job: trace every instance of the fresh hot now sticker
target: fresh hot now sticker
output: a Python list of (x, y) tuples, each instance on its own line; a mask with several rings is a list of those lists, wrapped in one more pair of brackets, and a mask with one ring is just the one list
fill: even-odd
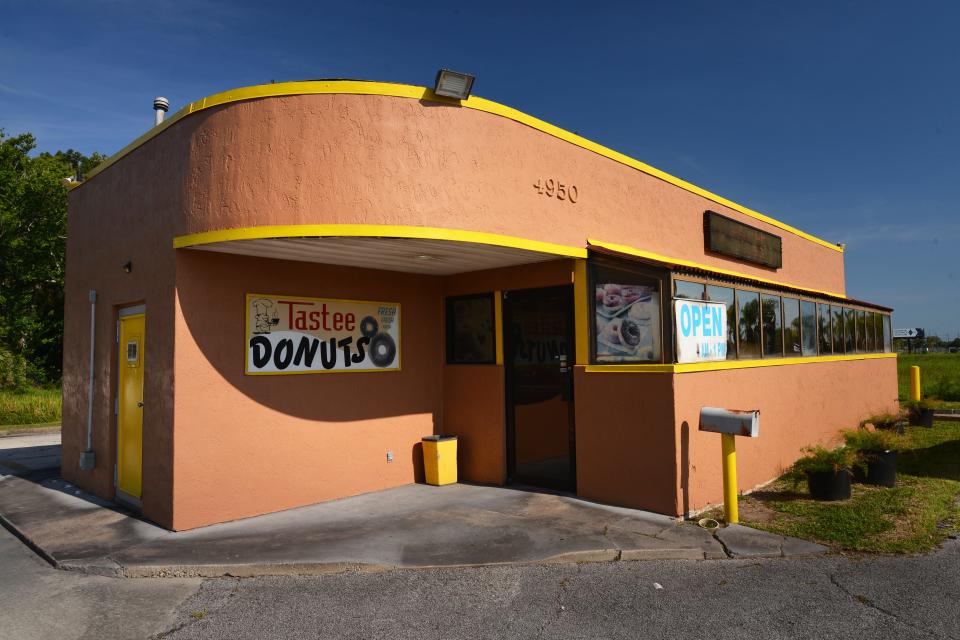
[(253, 294), (246, 294), (246, 358), (245, 373), (250, 374), (283, 374), (352, 371), (383, 371), (400, 369), (400, 303), (340, 300)]

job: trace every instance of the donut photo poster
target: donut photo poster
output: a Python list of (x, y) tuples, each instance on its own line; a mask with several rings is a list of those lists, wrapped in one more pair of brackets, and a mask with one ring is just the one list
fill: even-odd
[(655, 287), (644, 285), (609, 283), (597, 283), (596, 288), (596, 354), (598, 362), (643, 362), (660, 360), (659, 296)]
[(400, 369), (400, 304), (395, 302), (379, 302), (257, 294), (247, 294), (245, 299), (246, 319), (246, 342), (245, 373), (249, 375), (269, 375), (359, 371), (396, 371)]

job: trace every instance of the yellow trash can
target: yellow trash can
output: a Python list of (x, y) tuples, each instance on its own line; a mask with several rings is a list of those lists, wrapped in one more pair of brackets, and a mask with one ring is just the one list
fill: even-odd
[(433, 435), (422, 438), (422, 443), (426, 483), (437, 486), (457, 483), (457, 436), (449, 435)]

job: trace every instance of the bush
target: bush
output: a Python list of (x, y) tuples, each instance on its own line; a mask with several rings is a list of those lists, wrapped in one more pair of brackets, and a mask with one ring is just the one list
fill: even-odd
[(858, 464), (858, 452), (852, 448), (844, 447), (829, 449), (819, 446), (803, 448), (808, 454), (795, 462), (791, 469), (796, 473), (821, 472), (825, 471), (852, 470), (854, 466)]
[(904, 418), (900, 413), (882, 412), (868, 417), (861, 422), (861, 427), (867, 424), (871, 424), (878, 429), (893, 429), (897, 427), (898, 423), (902, 422)]
[(0, 389), (13, 389), (25, 387), (28, 382), (28, 364), (22, 355), (13, 353), (0, 344)]
[(871, 431), (864, 429), (856, 429), (841, 432), (847, 447), (857, 452), (897, 450), (901, 449), (901, 438), (894, 432), (887, 430), (881, 430)]

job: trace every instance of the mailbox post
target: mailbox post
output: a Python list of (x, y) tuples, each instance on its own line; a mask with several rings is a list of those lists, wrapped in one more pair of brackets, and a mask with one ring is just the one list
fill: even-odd
[(700, 414), (699, 431), (721, 433), (725, 519), (728, 524), (734, 524), (739, 522), (738, 508), (736, 466), (736, 436), (759, 437), (759, 410), (732, 410), (710, 407), (702, 407)]

